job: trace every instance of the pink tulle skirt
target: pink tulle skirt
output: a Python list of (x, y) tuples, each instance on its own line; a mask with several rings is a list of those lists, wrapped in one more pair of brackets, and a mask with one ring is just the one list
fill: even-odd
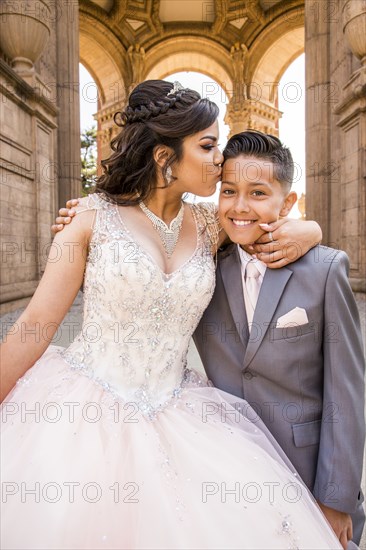
[(1, 549), (8, 549), (89, 549), (282, 549), (295, 548), (320, 550), (341, 548), (322, 514), (288, 462), (260, 422), (250, 419), (250, 407), (242, 400), (240, 411), (231, 404), (239, 400), (206, 384), (193, 373), (180, 395), (156, 415), (145, 415), (132, 403), (122, 403), (101, 385), (68, 365), (61, 357), (58, 348), (51, 345), (42, 357), (17, 384), (2, 405), (1, 458), (2, 501), (1, 518)]

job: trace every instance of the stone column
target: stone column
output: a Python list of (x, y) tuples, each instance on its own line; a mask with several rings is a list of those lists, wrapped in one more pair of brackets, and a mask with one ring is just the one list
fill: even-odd
[(329, 243), (329, 218), (330, 186), (332, 182), (331, 172), (332, 168), (330, 152), (330, 138), (329, 134), (330, 126), (330, 112), (328, 99), (331, 87), (329, 71), (329, 51), (330, 47), (329, 28), (329, 19), (323, 11), (319, 12), (319, 0), (308, 0), (305, 4), (305, 11), (306, 85), (306, 164), (307, 168), (306, 191), (306, 215), (308, 219), (314, 219), (321, 225), (323, 233), (323, 240), (325, 244)]
[(334, 111), (340, 132), (340, 173), (341, 219), (340, 246), (347, 251), (350, 259), (350, 277), (353, 290), (366, 292), (366, 244), (365, 240), (366, 230), (366, 84), (366, 0), (346, 0), (343, 5), (341, 26), (345, 39), (345, 50), (350, 49), (352, 53), (351, 60), (353, 69), (348, 75), (348, 80), (342, 87), (342, 92)]
[(225, 118), (225, 122), (230, 128), (230, 136), (240, 132), (250, 127), (247, 112), (243, 105), (247, 99), (245, 80), (245, 73), (247, 62), (248, 49), (245, 45), (238, 42), (231, 47), (230, 54), (232, 63), (233, 81), (233, 87), (232, 94), (228, 103)]
[(66, 200), (80, 196), (81, 192), (80, 130), (79, 85), (79, 21), (78, 2), (74, 0), (61, 0), (59, 7), (57, 21), (57, 93), (59, 113), (58, 124), (58, 165), (59, 187), (58, 198), (59, 206), (64, 206)]
[(230, 53), (232, 61), (232, 69), (234, 77), (234, 86), (225, 117), (225, 121), (229, 126), (231, 135), (250, 129), (259, 130), (263, 132), (278, 135), (278, 121), (281, 115), (276, 106), (260, 100), (259, 98), (249, 97), (247, 90), (251, 88), (247, 80), (248, 54), (248, 48), (243, 44), (235, 43), (231, 48)]

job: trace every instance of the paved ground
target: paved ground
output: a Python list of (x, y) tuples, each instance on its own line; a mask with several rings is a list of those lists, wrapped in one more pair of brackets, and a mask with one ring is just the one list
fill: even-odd
[[(82, 315), (82, 293), (79, 294), (54, 339), (55, 344), (66, 347), (76, 334), (80, 326)], [(356, 294), (356, 299), (360, 314), (365, 350), (366, 355), (366, 294)], [(12, 313), (4, 315), (0, 318), (0, 338), (17, 319), (23, 310), (20, 309)], [(188, 357), (189, 366), (201, 370), (203, 367), (193, 343), (191, 344)], [(366, 454), (365, 452), (364, 471), (363, 490), (366, 495)], [(361, 550), (366, 550), (366, 529), (360, 546)]]

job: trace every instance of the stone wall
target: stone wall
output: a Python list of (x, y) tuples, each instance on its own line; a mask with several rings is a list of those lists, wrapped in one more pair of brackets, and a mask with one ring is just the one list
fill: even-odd
[(26, 304), (34, 292), (44, 268), (52, 236), (50, 228), (60, 204), (68, 197), (80, 194), (80, 156), (78, 78), (78, 2), (55, 3), (11, 0), (0, 5), (1, 40), (0, 75), (0, 110), (1, 128), (0, 175), (1, 223), (1, 312), (5, 313)]

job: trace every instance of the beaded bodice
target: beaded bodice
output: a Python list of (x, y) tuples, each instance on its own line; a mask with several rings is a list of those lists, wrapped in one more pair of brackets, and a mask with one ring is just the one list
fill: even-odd
[(162, 272), (150, 255), (137, 244), (122, 220), (117, 206), (104, 200), (101, 195), (94, 194), (81, 201), (78, 211), (95, 210), (95, 215), (84, 280), (84, 308), (82, 329), (73, 342), (63, 353), (64, 359), (74, 368), (93, 379), (125, 401), (137, 403), (142, 412), (152, 415), (179, 394), (187, 376), (186, 357), (190, 338), (212, 296), (215, 282), (215, 268), (211, 251), (213, 242), (217, 239), (218, 228), (214, 204), (191, 205), (197, 228), (197, 246), (191, 257), (178, 269), (169, 275)]

